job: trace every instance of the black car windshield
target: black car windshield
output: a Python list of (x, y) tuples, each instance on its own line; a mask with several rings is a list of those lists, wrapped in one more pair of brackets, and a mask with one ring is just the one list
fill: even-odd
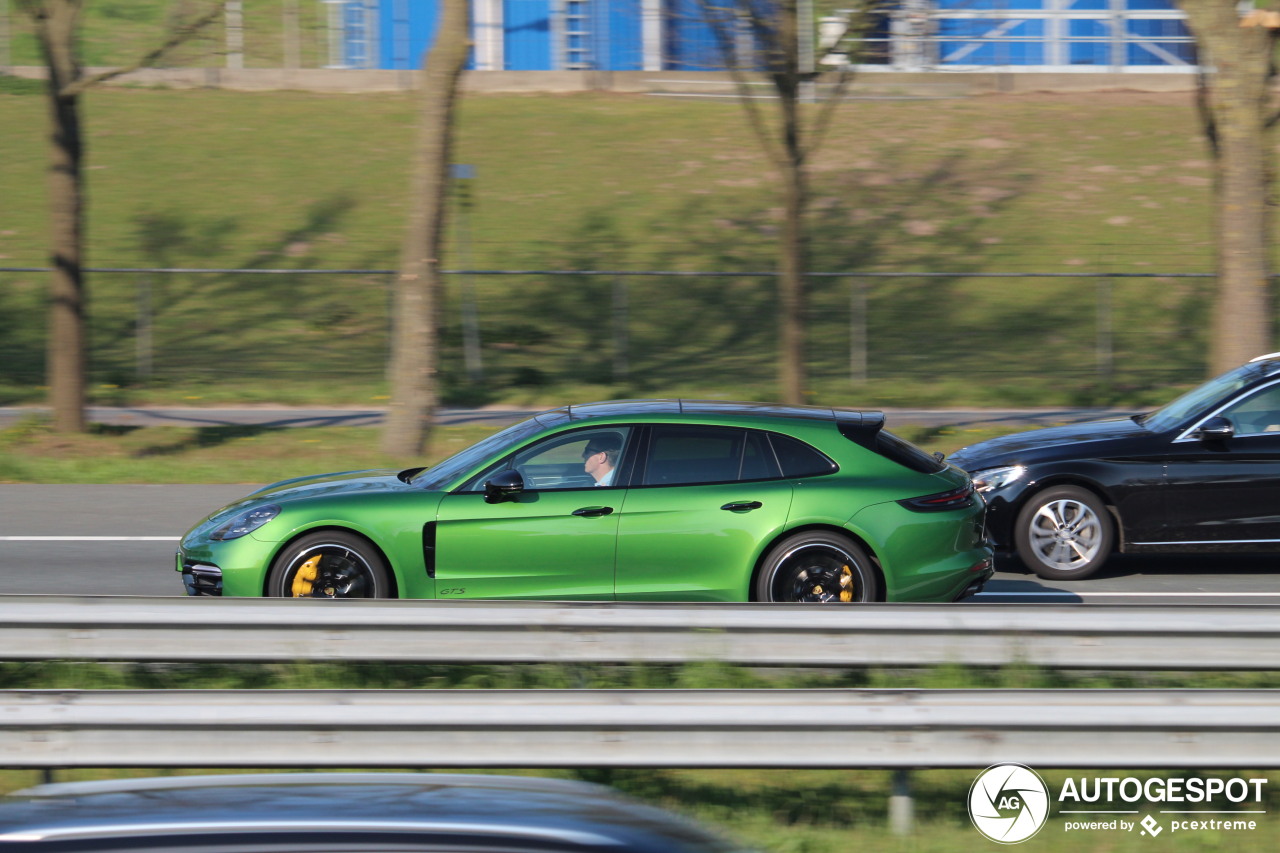
[(546, 428), (535, 419), (530, 419), (511, 426), (465, 449), (434, 466), (425, 470), (412, 479), (412, 483), (427, 490), (441, 490), (461, 476), (490, 458), (497, 452), (522, 440)]
[(1221, 375), (1185, 393), (1163, 407), (1141, 418), (1140, 423), (1151, 430), (1158, 432), (1174, 429), (1190, 418), (1203, 413), (1207, 408), (1233, 394), (1256, 380), (1260, 372), (1259, 366), (1253, 363), (1244, 365)]

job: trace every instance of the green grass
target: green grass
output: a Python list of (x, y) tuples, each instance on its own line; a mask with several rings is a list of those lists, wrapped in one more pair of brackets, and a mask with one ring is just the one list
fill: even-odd
[[(859, 279), (867, 289), (867, 382), (849, 375), (852, 279), (814, 279), (809, 342), (812, 401), (845, 405), (1107, 403), (1167, 395), (1167, 386), (1203, 377), (1209, 279), (1101, 279), (1102, 274), (1210, 271), (1208, 163), (1188, 95), (1097, 94), (996, 96), (927, 101), (848, 101), (812, 166), (811, 269), (822, 272), (954, 271), (956, 278)], [(88, 93), (89, 263), (102, 267), (391, 269), (397, 263), (414, 121), (412, 96), (111, 89)], [(673, 270), (741, 273), (773, 269), (778, 205), (774, 177), (735, 104), (629, 95), (477, 95), (463, 99), (455, 160), (476, 166), (466, 227), (450, 234), (448, 266), (484, 270)], [(451, 276), (444, 321), (443, 388), (449, 402), (555, 403), (601, 397), (683, 395), (775, 399), (775, 302), (768, 278)], [(92, 277), (92, 371), (96, 397), (131, 402), (250, 398), (364, 403), (384, 395), (388, 279), (382, 275), (101, 274)], [(40, 90), (16, 83), (0, 87), (0, 188), (0, 265), (40, 266), (47, 256), (43, 109)], [(45, 277), (0, 272), (0, 403), (41, 398)], [(484, 347), (484, 380), (469, 382), (461, 366), (460, 302), (467, 286), (475, 292)], [(1112, 372), (1099, 369), (1097, 309), (1110, 287)], [(153, 322), (152, 374), (144, 377), (133, 333), (145, 313)], [(618, 288), (626, 286), (626, 364), (614, 349)], [(1089, 273), (1085, 279), (977, 278), (991, 272)]]
[[(130, 64), (160, 44), (176, 10), (181, 10), (185, 21), (200, 14), (217, 0), (176, 3), (166, 0), (95, 0), (85, 5), (79, 39), (82, 61), (88, 66), (118, 66)], [(278, 0), (244, 0), (243, 7), (245, 48), (244, 63), (247, 68), (282, 67), (284, 54), (282, 2)], [(299, 59), (302, 67), (319, 67), (327, 62), (327, 25), (326, 8), (322, 3), (296, 3), (299, 16)], [(166, 57), (166, 65), (181, 67), (226, 67), (224, 23), (220, 19), (199, 37), (182, 45)], [(18, 66), (43, 64), (29, 18), (14, 4), (9, 4), (11, 33), (10, 62)]]
[[(429, 447), (421, 458), (392, 458), (380, 452), (378, 428), (350, 427), (291, 428), (250, 426), (230, 427), (134, 427), (94, 425), (86, 435), (62, 435), (54, 433), (46, 419), (30, 418), (0, 431), (0, 483), (244, 483), (260, 484), (316, 473), (377, 468), (404, 468), (435, 463), (497, 430), (493, 427), (477, 425), (439, 427), (433, 430)], [(903, 425), (894, 431), (928, 449), (948, 452), (1008, 429), (935, 429)]]

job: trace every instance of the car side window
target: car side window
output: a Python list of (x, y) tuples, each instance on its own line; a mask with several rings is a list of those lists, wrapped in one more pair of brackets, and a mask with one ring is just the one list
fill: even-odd
[(767, 439), (763, 433), (754, 430), (720, 427), (659, 425), (653, 427), (641, 485), (653, 486), (715, 483), (777, 478), (781, 476)]
[(771, 434), (770, 438), (779, 463), (785, 476), (789, 478), (814, 476), (831, 473), (837, 470), (837, 465), (823, 454), (807, 444), (796, 439), (778, 434)]
[(1268, 433), (1280, 433), (1280, 385), (1273, 385), (1231, 405), (1221, 413), (1233, 423), (1237, 436), (1258, 435)]
[(578, 430), (549, 437), (502, 460), (468, 482), (460, 491), (474, 492), (483, 490), (485, 482), (500, 470), (514, 469), (522, 475), (526, 490), (557, 490), (613, 486), (631, 431), (630, 427), (610, 427), (597, 429)]

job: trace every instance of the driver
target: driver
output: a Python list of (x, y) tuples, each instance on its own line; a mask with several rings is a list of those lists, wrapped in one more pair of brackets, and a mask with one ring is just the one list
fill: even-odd
[(584, 470), (596, 481), (595, 486), (611, 486), (621, 448), (621, 438), (613, 433), (603, 433), (590, 438), (583, 453)]

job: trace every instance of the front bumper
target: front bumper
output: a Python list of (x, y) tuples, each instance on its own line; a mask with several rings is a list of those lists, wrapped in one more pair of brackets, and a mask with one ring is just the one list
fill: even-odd
[(176, 555), (176, 569), (181, 572), (187, 596), (223, 596), (223, 581), (221, 568), (212, 564), (193, 561), (186, 558), (182, 551), (178, 551)]

